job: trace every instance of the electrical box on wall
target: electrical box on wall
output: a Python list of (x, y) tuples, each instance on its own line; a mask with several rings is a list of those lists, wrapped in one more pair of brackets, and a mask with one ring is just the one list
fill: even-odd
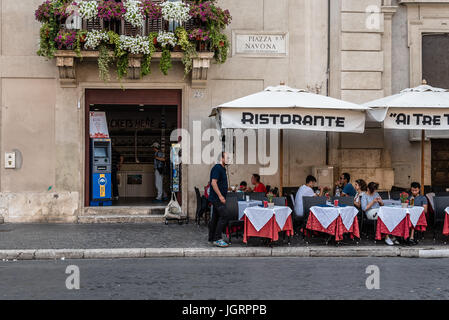
[(5, 155), (5, 168), (8, 169), (15, 169), (16, 167), (16, 153), (14, 152), (6, 152)]

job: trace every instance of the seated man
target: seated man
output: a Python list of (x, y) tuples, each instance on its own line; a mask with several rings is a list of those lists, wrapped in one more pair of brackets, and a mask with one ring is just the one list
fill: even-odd
[(348, 196), (355, 197), (357, 193), (357, 192), (353, 186), (350, 182), (350, 180), (351, 178), (349, 173), (343, 173), (340, 178), (339, 183), (342, 188), (341, 196)]
[(252, 178), (251, 176), (251, 183), (256, 186), (254, 188), (252, 191), (255, 192), (260, 192), (267, 193), (265, 185), (259, 180), (261, 179), (260, 175), (256, 174), (253, 174)]
[[(409, 204), (411, 200), (412, 201), (414, 206), (419, 206), (424, 208), (424, 213), (427, 214), (428, 206), (428, 202), (426, 197), (422, 195), (421, 194), (421, 187), (420, 183), (416, 182), (412, 182), (414, 183), (411, 183), (411, 194), (409, 198)], [(411, 245), (415, 245), (418, 244), (418, 241), (414, 239), (414, 231), (413, 227), (410, 233), (410, 236), (407, 242)]]
[[(302, 217), (304, 214), (303, 209), (304, 211), (303, 204), (303, 197), (313, 197), (318, 195), (313, 191), (313, 187), (314, 187), (317, 181), (315, 177), (311, 175), (310, 175), (308, 176), (307, 176), (305, 185), (302, 185), (297, 192), (295, 198), (295, 203), (294, 210), (296, 214), (296, 216)], [(324, 191), (322, 187), (318, 187), (320, 191), (319, 196), (322, 196)]]

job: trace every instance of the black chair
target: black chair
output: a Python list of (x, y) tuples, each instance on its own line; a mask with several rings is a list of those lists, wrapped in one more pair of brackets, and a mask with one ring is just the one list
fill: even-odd
[(237, 230), (235, 233), (238, 237), (240, 229), (244, 227), (244, 223), (243, 221), (238, 219), (238, 201), (241, 200), (238, 196), (229, 196), (234, 194), (230, 193), (226, 198), (226, 207), (229, 219), (227, 225), (227, 229), (229, 236), (229, 243), (233, 242), (232, 241), (233, 228), (237, 226)]
[(263, 192), (253, 192), (246, 194), (249, 195), (249, 196), (251, 200), (264, 201), (265, 199), (265, 193)]
[[(313, 196), (315, 197), (303, 197), (303, 215), (302, 217), (298, 216), (295, 216), (295, 221), (297, 225), (298, 225), (300, 229), (304, 229), (306, 227), (311, 207), (319, 205), (325, 205), (328, 198), (324, 197), (319, 197)], [(303, 238), (305, 238), (305, 232), (303, 232)]]
[(286, 200), (287, 202), (287, 198), (285, 197), (274, 197), (273, 200), (274, 205), (277, 206), (285, 206), (287, 205)]
[(338, 200), (340, 205), (341, 204), (347, 206), (354, 206), (354, 197), (350, 197), (349, 196), (345, 197), (332, 197), (332, 202), (336, 200)]
[(208, 206), (208, 200), (203, 196), (201, 196), (199, 189), (195, 186), (195, 190), (197, 205), (195, 220), (195, 222), (199, 225), (203, 216), (206, 226), (208, 223), (208, 214), (210, 218), (210, 210)]
[(449, 192), (436, 192), (435, 195), (435, 197), (447, 197), (449, 196)]
[(388, 191), (379, 191), (378, 193), (383, 200), (391, 199), (390, 198), (390, 196)]
[(294, 208), (295, 202), (295, 196), (293, 194), (289, 194), (291, 195), (288, 195), (286, 199), (287, 199), (287, 205), (293, 212)]
[(400, 194), (407, 191), (404, 190), (402, 191), (391, 191), (390, 194), (390, 199), (395, 200), (400, 200)]
[(237, 198), (237, 201), (241, 201), (245, 199), (245, 193), (241, 192), (231, 192), (227, 193), (226, 199), (231, 198)]
[(292, 193), (295, 196), (299, 188), (300, 187), (283, 187), (283, 192), (282, 196), (287, 197), (291, 195)]
[(445, 214), (445, 209), (449, 207), (449, 196), (444, 196), (446, 197), (434, 197), (434, 223), (433, 227), (434, 231), (433, 239), (436, 240), (436, 236), (437, 228), (438, 224), (439, 224), (443, 225), (444, 223), (446, 212)]
[[(369, 238), (369, 233), (365, 232), (365, 228), (372, 228), (374, 241), (376, 243), (375, 237), (377, 224), (377, 220), (372, 220), (367, 218), (366, 213), (361, 209), (360, 208), (358, 216), (359, 224), (359, 228), (361, 233), (366, 235), (366, 238)], [(361, 196), (360, 201), (361, 204), (362, 202), (362, 197), (364, 196)]]

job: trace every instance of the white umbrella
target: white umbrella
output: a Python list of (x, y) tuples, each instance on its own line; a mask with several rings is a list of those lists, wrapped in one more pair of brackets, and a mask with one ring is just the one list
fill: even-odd
[(422, 191), (424, 187), (424, 146), (425, 130), (449, 130), (449, 94), (448, 90), (429, 86), (423, 80), (423, 85), (413, 88), (405, 89), (398, 94), (369, 102), (363, 105), (372, 109), (368, 110), (368, 118), (380, 122), (384, 122), (384, 128), (392, 129), (422, 130), (421, 147), (422, 151), (421, 160), (421, 177)]
[(213, 109), (211, 116), (216, 116), (222, 129), (289, 129), (323, 131), (364, 133), (365, 124), (365, 111), (369, 108), (329, 97), (308, 92), (304, 90), (292, 88), (282, 85), (275, 87), (269, 87), (262, 91), (218, 106)]
[(280, 185), (282, 193), (283, 179), (283, 129), (363, 133), (365, 128), (365, 112), (370, 108), (328, 97), (312, 93), (299, 89), (294, 89), (284, 85), (269, 87), (263, 91), (214, 107), (210, 116), (216, 116), (220, 129), (281, 129)]

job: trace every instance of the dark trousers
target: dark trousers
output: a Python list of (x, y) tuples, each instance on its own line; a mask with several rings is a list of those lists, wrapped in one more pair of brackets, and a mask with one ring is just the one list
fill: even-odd
[(224, 231), (229, 219), (227, 209), (225, 205), (218, 201), (212, 203), (213, 209), (212, 217), (209, 223), (209, 241), (216, 241), (222, 239), (222, 235)]

